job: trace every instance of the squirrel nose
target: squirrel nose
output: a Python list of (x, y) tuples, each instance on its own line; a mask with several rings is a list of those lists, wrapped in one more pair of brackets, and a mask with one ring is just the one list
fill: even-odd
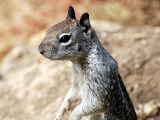
[(44, 52), (44, 49), (42, 48), (44, 48), (42, 43), (41, 43), (38, 48), (38, 50), (43, 56)]

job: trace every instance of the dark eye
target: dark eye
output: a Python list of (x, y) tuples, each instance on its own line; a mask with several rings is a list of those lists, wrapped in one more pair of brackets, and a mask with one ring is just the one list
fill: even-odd
[(61, 43), (65, 43), (69, 41), (71, 36), (72, 35), (62, 35), (64, 36), (60, 37), (59, 42)]

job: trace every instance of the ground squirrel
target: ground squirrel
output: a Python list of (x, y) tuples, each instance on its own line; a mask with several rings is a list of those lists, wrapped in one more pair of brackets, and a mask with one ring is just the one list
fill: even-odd
[(74, 10), (71, 5), (68, 10), (67, 19), (57, 24), (50, 27), (46, 33), (46, 35), (42, 42), (39, 46), (39, 52), (44, 56), (52, 60), (70, 60), (73, 64), (73, 74), (71, 82), (71, 87), (66, 96), (63, 102), (56, 115), (55, 120), (61, 120), (64, 113), (69, 109), (70, 105), (73, 101), (79, 100), (80, 104), (74, 109), (69, 118), (69, 120), (80, 120), (87, 115), (89, 120), (135, 120), (137, 119), (135, 111), (132, 103), (126, 89), (118, 72), (118, 67), (117, 63), (114, 59), (104, 48), (101, 44), (97, 36), (95, 30), (91, 26), (89, 19), (89, 13), (84, 13), (79, 20), (76, 18)]

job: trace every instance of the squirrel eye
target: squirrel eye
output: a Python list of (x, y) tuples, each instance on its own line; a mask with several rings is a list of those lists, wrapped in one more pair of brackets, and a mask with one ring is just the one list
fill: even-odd
[(59, 42), (61, 43), (65, 43), (69, 41), (71, 36), (72, 35), (64, 35), (60, 37)]

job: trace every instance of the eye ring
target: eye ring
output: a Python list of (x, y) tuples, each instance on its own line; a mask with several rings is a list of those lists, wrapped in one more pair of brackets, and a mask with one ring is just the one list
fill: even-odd
[(65, 34), (67, 33), (60, 35), (59, 40), (60, 43), (67, 43), (71, 38), (71, 34), (67, 34), (69, 33)]

